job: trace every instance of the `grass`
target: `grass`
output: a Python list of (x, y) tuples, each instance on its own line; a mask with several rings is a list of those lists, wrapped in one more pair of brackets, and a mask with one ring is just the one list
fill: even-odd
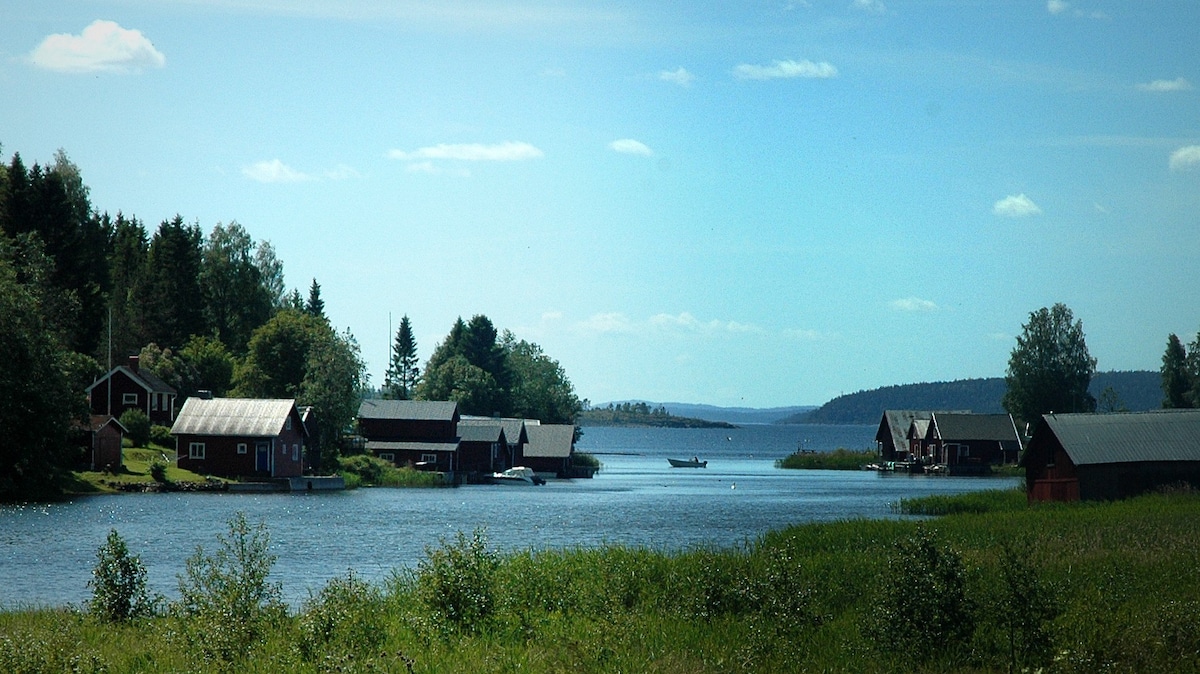
[[(695, 549), (673, 554), (616, 545), (595, 549), (553, 549), (496, 554), (472, 539), (444, 542), (418, 570), (399, 570), (388, 582), (367, 586), (348, 578), (298, 607), (231, 662), (208, 660), (177, 637), (186, 627), (170, 614), (112, 626), (76, 609), (29, 609), (0, 613), (0, 671), (491, 672), (652, 672), (949, 671), (994, 672), (1200, 671), (1200, 545), (1200, 494), (1156, 494), (1116, 503), (1028, 504), (1016, 490), (905, 502), (914, 511), (952, 513), (927, 521), (859, 520), (792, 526), (733, 549)], [(916, 660), (912, 652), (888, 647), (879, 630), (903, 563), (911, 564), (914, 541), (925, 541), (942, 559), (961, 562), (963, 597), (974, 628)], [(1046, 637), (1046, 649), (1019, 656), (1007, 637), (1017, 628)], [(1033, 625), (1021, 625), (1019, 608), (1042, 597), (1050, 608)], [(459, 594), (479, 610), (447, 611)]]
[(135, 448), (127, 447), (123, 449), (123, 466), (119, 472), (111, 473), (96, 471), (82, 471), (75, 473), (75, 482), (68, 490), (75, 493), (111, 493), (120, 491), (120, 485), (148, 485), (156, 482), (151, 473), (151, 466), (156, 463), (165, 464), (165, 474), (167, 481), (175, 483), (204, 483), (208, 481), (207, 477), (190, 471), (178, 468), (176, 464), (176, 454), (175, 449), (153, 445), (145, 448)]
[(338, 472), (343, 476), (347, 488), (355, 488), (363, 486), (394, 487), (415, 487), (426, 488), (448, 486), (444, 475), (438, 472), (420, 471), (410, 467), (396, 467), (392, 462), (367, 455), (354, 455), (338, 458)]
[(843, 448), (839, 448), (831, 452), (796, 452), (776, 462), (776, 467), (794, 469), (856, 470), (861, 470), (863, 466), (878, 460), (879, 456), (875, 450), (851, 450)]

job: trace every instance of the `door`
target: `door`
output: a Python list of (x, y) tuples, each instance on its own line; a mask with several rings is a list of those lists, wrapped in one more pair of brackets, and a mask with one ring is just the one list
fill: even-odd
[(261, 441), (256, 443), (256, 471), (270, 473), (270, 443)]

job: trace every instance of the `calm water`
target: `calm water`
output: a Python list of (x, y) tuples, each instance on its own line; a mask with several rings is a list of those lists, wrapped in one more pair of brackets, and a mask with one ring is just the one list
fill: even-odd
[[(111, 528), (116, 528), (147, 567), (152, 591), (174, 597), (178, 573), (198, 545), (211, 552), (233, 513), (244, 510), (251, 522), (266, 522), (278, 560), (272, 578), (283, 584), (286, 600), (295, 606), (329, 579), (352, 570), (366, 579), (382, 580), (395, 570), (414, 569), (427, 547), (461, 532), (485, 526), (490, 543), (501, 549), (594, 546), (611, 542), (673, 551), (694, 546), (738, 546), (789, 523), (863, 517), (895, 517), (892, 507), (902, 497), (1002, 487), (1016, 484), (1012, 479), (902, 476), (850, 471), (784, 471), (772, 463), (801, 446), (820, 451), (873, 446), (873, 426), (748, 426), (731, 430), (587, 428), (578, 449), (597, 454), (605, 467), (593, 480), (553, 481), (542, 487), (476, 486), (434, 490), (370, 489), (320, 494), (135, 494), (86, 497), (63, 503), (0, 507), (0, 606), (81, 603), (89, 597), (87, 584), (97, 551)], [(672, 469), (666, 457), (708, 459), (706, 469)]]

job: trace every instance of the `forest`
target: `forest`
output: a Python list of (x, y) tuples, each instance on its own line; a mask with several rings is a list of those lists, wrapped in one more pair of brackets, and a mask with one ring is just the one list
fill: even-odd
[(50, 164), (26, 166), (18, 152), (0, 167), (0, 426), (8, 435), (0, 450), (0, 500), (49, 496), (60, 492), (79, 456), (71, 435), (88, 415), (85, 390), (96, 378), (131, 355), (179, 392), (178, 402), (202, 389), (227, 397), (293, 398), (318, 410), (319, 447), (310, 465), (331, 467), (339, 457), (363, 396), (455, 400), (464, 414), (518, 415), (554, 423), (572, 423), (581, 406), (563, 369), (538, 346), (496, 329), (485, 315), (457, 321), (421, 371), (409, 319), (402, 320), (383, 387), (372, 390), (355, 335), (330, 323), (317, 279), (311, 279), (306, 294), (285, 284), (284, 265), (268, 240), (257, 240), (238, 222), (218, 223), (207, 233), (178, 214), (151, 228), (133, 215), (95, 211), (80, 169), (59, 149)]

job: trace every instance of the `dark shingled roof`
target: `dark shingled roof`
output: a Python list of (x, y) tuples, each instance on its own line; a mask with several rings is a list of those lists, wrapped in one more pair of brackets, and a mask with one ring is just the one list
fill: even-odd
[(366, 441), (366, 447), (367, 451), (408, 451), (431, 452), (456, 452), (458, 448), (458, 442), (402, 442), (380, 441)]
[(479, 417), (475, 416), (463, 416), (458, 423), (460, 429), (464, 425), (490, 425), (499, 424), (503, 427), (507, 444), (521, 444), (523, 439), (527, 439), (523, 431), (526, 424), (526, 420), (514, 418)]
[(487, 424), (464, 424), (460, 422), (457, 428), (458, 434), (462, 442), (484, 442), (495, 443), (506, 442), (504, 430), (499, 423)]
[(358, 417), (366, 419), (397, 419), (439, 421), (454, 421), (457, 416), (457, 403), (449, 401), (423, 401), (370, 399), (361, 402)]
[(544, 425), (533, 425), (526, 428), (530, 442), (525, 446), (524, 453), (525, 457), (541, 457), (564, 458), (570, 456), (574, 437), (574, 426), (567, 424), (548, 424)]
[(906, 448), (908, 445), (906, 436), (911, 425), (914, 420), (929, 420), (931, 415), (929, 411), (907, 410), (886, 410), (883, 415), (875, 438), (877, 442), (882, 442), (886, 439), (885, 432), (890, 433), (893, 448)]
[(1043, 434), (1051, 432), (1076, 465), (1157, 461), (1200, 461), (1200, 410), (1162, 410), (1148, 412), (1113, 414), (1049, 414), (1042, 416), (1045, 423), (1036, 428), (1033, 443), (1040, 444), (1045, 441)]
[(926, 436), (926, 440), (938, 438), (944, 441), (967, 440), (985, 440), (1021, 442), (1010, 414), (981, 414), (934, 412)]

